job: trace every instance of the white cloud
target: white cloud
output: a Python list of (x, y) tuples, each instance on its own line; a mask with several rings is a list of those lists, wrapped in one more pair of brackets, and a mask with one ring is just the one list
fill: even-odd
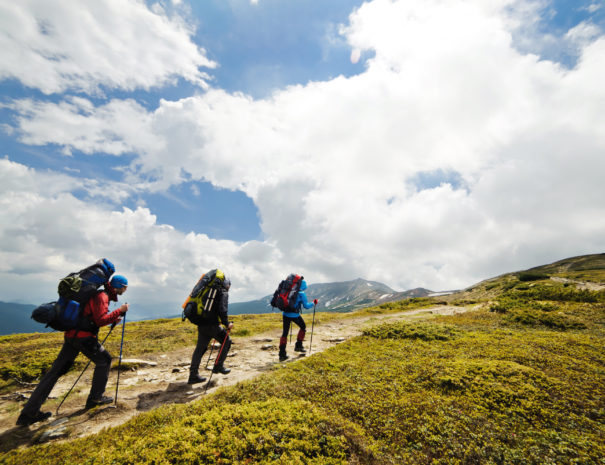
[(205, 51), (192, 43), (193, 28), (176, 14), (170, 15), (156, 4), (151, 11), (144, 2), (136, 0), (88, 0), (83, 2), (30, 0), (16, 2), (1, 2), (0, 7), (0, 78), (16, 78), (29, 87), (36, 88), (47, 94), (71, 90), (96, 93), (102, 88), (131, 90), (161, 86), (173, 82), (179, 77), (201, 86), (205, 86), (209, 76), (199, 68), (211, 68), (216, 65), (206, 57)]
[(598, 3), (594, 3), (590, 5), (584, 8), (590, 13), (594, 13), (599, 10), (603, 7), (603, 5)]
[[(222, 267), (238, 284), (232, 291), (233, 299), (256, 298), (258, 285), (268, 290), (280, 276), (279, 271), (257, 258), (271, 258), (270, 262), (276, 262), (275, 250), (271, 246), (255, 242), (240, 244), (230, 241), (209, 239), (205, 234), (185, 234), (167, 225), (158, 224), (154, 215), (146, 208), (140, 207), (134, 210), (107, 203), (82, 201), (71, 194), (74, 189), (93, 181), (88, 179), (78, 179), (52, 172), (39, 172), (5, 158), (0, 160), (0, 253), (3, 259), (0, 265), (0, 278), (3, 284), (1, 300), (16, 301), (27, 299), (30, 304), (55, 299), (58, 280), (71, 271), (77, 270), (105, 256), (113, 261), (119, 273), (127, 276), (130, 284), (128, 298), (133, 304), (139, 317), (162, 305), (167, 313), (177, 314), (179, 305), (190, 291), (200, 274), (216, 266)], [(105, 186), (113, 194), (114, 186)]]
[(115, 155), (120, 155), (134, 151), (149, 151), (153, 148), (161, 148), (162, 141), (155, 137), (151, 129), (152, 119), (141, 106), (132, 100), (112, 100), (100, 107), (95, 107), (89, 100), (78, 97), (72, 97), (58, 104), (27, 99), (16, 101), (8, 106), (20, 115), (17, 120), (21, 133), (20, 142), (31, 145), (45, 145), (51, 143), (63, 146), (68, 154), (74, 149), (89, 154), (100, 152)]
[[(571, 70), (516, 49), (512, 30), (521, 26), (509, 8), (520, 4), (504, 1), (398, 1), (376, 0), (356, 10), (344, 32), (353, 49), (376, 52), (362, 75), (289, 87), (261, 100), (216, 89), (176, 102), (163, 101), (152, 113), (131, 102), (115, 102), (89, 111), (84, 102), (66, 102), (49, 108), (28, 101), (19, 124), (25, 141), (60, 144), (86, 151), (115, 149), (109, 153), (137, 152), (126, 182), (141, 189), (141, 180), (154, 179), (146, 188), (163, 189), (188, 177), (210, 181), (217, 186), (244, 191), (258, 206), (265, 241), (241, 244), (185, 234), (156, 224), (153, 215), (146, 209), (116, 211), (109, 215), (112, 234), (117, 233), (122, 240), (110, 252), (126, 257), (128, 270), (140, 282), (151, 282), (164, 289), (188, 288), (174, 280), (195, 281), (187, 269), (209, 267), (217, 261), (233, 271), (233, 288), (240, 296), (257, 297), (270, 292), (280, 276), (293, 270), (303, 273), (311, 283), (365, 277), (401, 290), (421, 286), (436, 290), (468, 286), (480, 279), (582, 253), (602, 252), (605, 247), (604, 187), (603, 183), (605, 138), (602, 110), (605, 106), (605, 39), (594, 30), (580, 42), (578, 65)], [(424, 171), (456, 172), (465, 188), (445, 184), (418, 191), (414, 178)], [(53, 136), (51, 118), (44, 115), (62, 115), (62, 120), (75, 120), (87, 130)], [(113, 121), (121, 103), (137, 125), (118, 130)], [(47, 251), (50, 256), (61, 255), (58, 247)], [(81, 228), (93, 228), (91, 218)], [(104, 209), (94, 216), (108, 216)]]

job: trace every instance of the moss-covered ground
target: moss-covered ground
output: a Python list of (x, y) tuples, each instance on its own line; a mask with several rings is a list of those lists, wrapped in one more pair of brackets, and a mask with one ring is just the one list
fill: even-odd
[[(0, 456), (0, 463), (15, 464), (81, 463), (86, 464), (200, 464), (295, 463), (445, 464), (605, 464), (605, 292), (584, 291), (545, 278), (525, 281), (511, 275), (487, 282), (472, 291), (449, 297), (451, 302), (486, 301), (482, 310), (411, 323), (395, 322), (369, 328), (360, 336), (319, 354), (281, 367), (252, 380), (218, 390), (215, 394), (189, 404), (166, 406), (136, 417), (122, 426), (86, 438), (16, 449)], [(396, 311), (392, 308), (374, 308), (369, 312)], [(414, 305), (425, 305), (430, 302), (417, 301)]]

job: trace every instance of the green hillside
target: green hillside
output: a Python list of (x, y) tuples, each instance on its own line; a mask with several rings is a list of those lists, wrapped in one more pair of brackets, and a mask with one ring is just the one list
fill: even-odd
[[(166, 406), (136, 417), (123, 425), (87, 438), (11, 450), (0, 456), (0, 463), (13, 464), (83, 463), (92, 464), (170, 463), (199, 464), (296, 463), (433, 464), (603, 464), (605, 455), (605, 298), (602, 255), (575, 258), (563, 265), (550, 265), (487, 280), (463, 292), (441, 298), (450, 305), (482, 304), (478, 310), (411, 323), (379, 324), (364, 331), (364, 335), (295, 363), (280, 365), (270, 373), (219, 391), (191, 404)], [(435, 305), (434, 299), (388, 304), (365, 312), (389, 312), (420, 305)]]

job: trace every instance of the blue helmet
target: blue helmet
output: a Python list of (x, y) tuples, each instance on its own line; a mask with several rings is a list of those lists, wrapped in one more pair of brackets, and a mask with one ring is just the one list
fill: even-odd
[(115, 275), (111, 278), (110, 283), (110, 285), (115, 289), (120, 289), (128, 286), (128, 281), (124, 276), (120, 275)]

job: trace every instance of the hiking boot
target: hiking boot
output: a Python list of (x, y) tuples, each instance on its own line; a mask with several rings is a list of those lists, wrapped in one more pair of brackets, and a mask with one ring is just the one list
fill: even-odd
[(214, 373), (219, 373), (225, 375), (229, 373), (230, 373), (231, 369), (225, 368), (224, 365), (218, 365), (214, 367), (212, 371)]
[(286, 355), (286, 350), (285, 346), (280, 346), (279, 353), (279, 360), (280, 362), (284, 361), (289, 358), (287, 354)]
[(50, 412), (43, 412), (39, 411), (32, 415), (20, 414), (16, 423), (19, 426), (28, 426), (34, 423), (38, 422), (43, 421), (51, 417), (52, 413)]
[(187, 384), (195, 384), (205, 382), (207, 378), (205, 377), (203, 377), (198, 374), (190, 374)]
[(85, 409), (90, 409), (99, 406), (109, 404), (113, 402), (113, 397), (107, 396), (103, 396), (99, 399), (88, 399), (86, 402)]
[(306, 353), (306, 349), (304, 349), (302, 341), (297, 341), (295, 345), (294, 351), (304, 353)]

